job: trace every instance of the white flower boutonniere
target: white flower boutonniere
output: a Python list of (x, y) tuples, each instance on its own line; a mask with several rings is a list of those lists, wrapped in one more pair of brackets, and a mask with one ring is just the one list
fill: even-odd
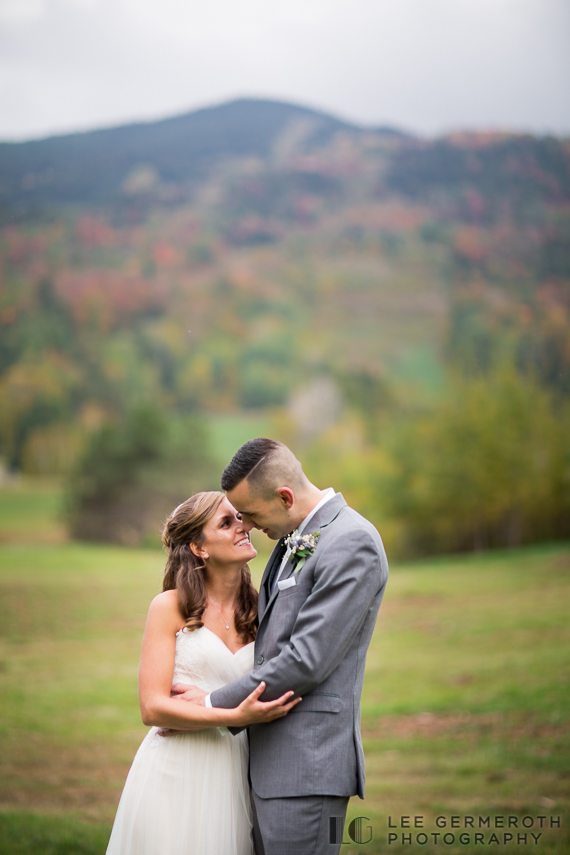
[(294, 530), (285, 540), (285, 544), (291, 551), (291, 559), (294, 565), (294, 574), (299, 573), (307, 558), (314, 553), (319, 539), (321, 535), (318, 531), (311, 534), (301, 535), (298, 530)]

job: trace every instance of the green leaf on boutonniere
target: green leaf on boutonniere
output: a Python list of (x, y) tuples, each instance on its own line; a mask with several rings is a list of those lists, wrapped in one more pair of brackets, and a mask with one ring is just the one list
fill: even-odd
[(285, 544), (291, 551), (291, 559), (294, 565), (294, 573), (299, 573), (307, 558), (313, 554), (316, 548), (320, 536), (320, 532), (315, 532), (311, 534), (301, 535), (298, 530), (294, 530), (286, 539)]

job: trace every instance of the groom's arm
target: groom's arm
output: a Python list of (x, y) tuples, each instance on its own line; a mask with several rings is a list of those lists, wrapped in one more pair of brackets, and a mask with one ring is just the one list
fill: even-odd
[(383, 550), (365, 529), (356, 529), (338, 535), (329, 542), (315, 569), (315, 582), (312, 590), (299, 611), (290, 640), (277, 655), (240, 679), (213, 692), (210, 697), (213, 706), (227, 708), (237, 706), (262, 679), (267, 685), (263, 700), (275, 699), (288, 690), (294, 690), (296, 696), (302, 696), (322, 683), (343, 659), (354, 638), (361, 628), (370, 608), (378, 608), (383, 595), (388, 573), (387, 563)]

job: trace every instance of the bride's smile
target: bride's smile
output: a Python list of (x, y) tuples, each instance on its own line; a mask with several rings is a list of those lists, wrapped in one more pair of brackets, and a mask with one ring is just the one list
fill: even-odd
[(207, 568), (226, 567), (233, 565), (240, 566), (256, 556), (257, 552), (251, 543), (249, 534), (245, 529), (240, 515), (228, 499), (224, 498), (214, 515), (204, 526), (202, 541), (199, 546), (200, 555), (205, 560)]

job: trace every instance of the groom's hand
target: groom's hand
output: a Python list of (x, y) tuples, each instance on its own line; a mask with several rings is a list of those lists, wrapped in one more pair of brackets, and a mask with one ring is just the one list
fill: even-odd
[(191, 684), (177, 683), (172, 686), (171, 693), (171, 697), (198, 704), (204, 707), (204, 699), (208, 693)]

